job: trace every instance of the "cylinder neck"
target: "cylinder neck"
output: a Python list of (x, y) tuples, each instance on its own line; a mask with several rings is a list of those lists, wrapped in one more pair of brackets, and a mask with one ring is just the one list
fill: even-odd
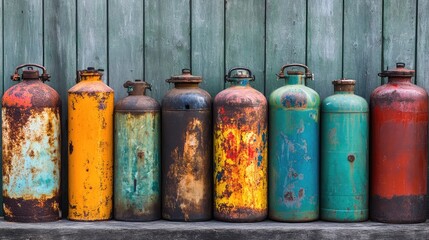
[(250, 86), (250, 82), (249, 79), (236, 79), (238, 80), (230, 81), (232, 86)]
[(285, 77), (285, 84), (288, 85), (305, 85), (305, 80), (304, 75), (287, 75), (289, 76)]
[(80, 81), (102, 81), (101, 75), (95, 74), (81, 74), (80, 79)]
[(354, 94), (354, 90), (355, 86), (353, 85), (335, 85), (334, 88), (334, 93), (337, 94)]
[(411, 78), (409, 77), (389, 77), (388, 80), (389, 83), (411, 83)]
[(175, 88), (180, 88), (178, 89), (187, 88), (197, 88), (199, 87), (199, 83), (191, 82), (175, 82), (174, 84)]

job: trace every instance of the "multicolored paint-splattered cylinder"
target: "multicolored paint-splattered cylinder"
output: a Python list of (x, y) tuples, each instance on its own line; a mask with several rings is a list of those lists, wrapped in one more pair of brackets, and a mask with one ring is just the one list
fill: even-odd
[(397, 63), (396, 68), (384, 71), (379, 76), (388, 78), (388, 83), (378, 87), (371, 93), (370, 104), (371, 127), (370, 180), (370, 220), (389, 223), (417, 223), (426, 221), (427, 195), (428, 137), (428, 94), (424, 88), (414, 85), (411, 80), (416, 71), (405, 68), (405, 63)]
[(369, 108), (365, 99), (359, 96), (354, 94), (355, 80), (346, 79), (334, 80), (334, 94), (324, 99), (321, 106), (321, 151), (320, 216), (322, 220), (342, 222), (349, 222), (364, 221), (368, 219), (368, 133), (369, 128), (368, 121)]
[(114, 139), (115, 146), (114, 157), (114, 218), (117, 220), (132, 221), (147, 221), (159, 219), (161, 216), (161, 182), (160, 133), (160, 104), (154, 99), (145, 95), (146, 89), (150, 89), (150, 84), (140, 80), (128, 81), (123, 85), (128, 89), (129, 95), (117, 103), (115, 107), (115, 116)]
[[(45, 67), (34, 64), (24, 64), (16, 68), (15, 73), (11, 79), (15, 81), (24, 80), (9, 88), (4, 94), (2, 100), (2, 153), (3, 207), (5, 220), (17, 222), (42, 222), (59, 220), (60, 215), (60, 188), (61, 142), (60, 138), (61, 124), (60, 120), (61, 106), (60, 97), (54, 89), (42, 83), (50, 78)], [(23, 71), (22, 78), (17, 71), (25, 67), (29, 67)], [(43, 70), (43, 74), (40, 75), (38, 70), (33, 70), (33, 66)]]
[(168, 92), (164, 97), (162, 101), (162, 215), (164, 219), (175, 221), (199, 221), (210, 220), (212, 216), (212, 185), (211, 178), (212, 164), (211, 160), (212, 154), (212, 117), (211, 106), (212, 102), (211, 95), (197, 86), (203, 79), (199, 76), (193, 76), (189, 69), (183, 69), (181, 75), (171, 77), (167, 82), (175, 84), (175, 87)]
[[(286, 85), (272, 92), (269, 98), (270, 110), (269, 118), (270, 123), (269, 142), (269, 187), (269, 216), (272, 220), (291, 222), (303, 222), (316, 220), (319, 215), (319, 110), (320, 102), (319, 95), (313, 90), (305, 86), (305, 78), (313, 78), (307, 66), (300, 64), (289, 64), (282, 67), (278, 78), (286, 78)], [(304, 67), (307, 72), (295, 71), (288, 71), (285, 76), (284, 71), (286, 67)]]
[(251, 222), (264, 220), (267, 215), (267, 104), (265, 96), (250, 86), (249, 82), (255, 79), (250, 70), (243, 68), (232, 68), (225, 79), (231, 82), (232, 86), (222, 91), (215, 97), (214, 104), (214, 216), (217, 220), (233, 222)]
[(69, 211), (68, 216), (69, 220), (87, 221), (92, 221), (107, 220), (111, 218), (113, 206), (113, 125), (114, 101), (114, 91), (102, 81), (102, 72), (93, 68), (79, 71), (78, 83), (68, 91), (68, 188)]

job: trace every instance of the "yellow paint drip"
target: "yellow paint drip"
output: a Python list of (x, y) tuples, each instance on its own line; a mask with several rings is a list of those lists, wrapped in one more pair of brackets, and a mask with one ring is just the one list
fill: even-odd
[(68, 170), (69, 176), (69, 219), (76, 220), (90, 221), (97, 220), (106, 220), (110, 218), (112, 210), (113, 174), (113, 123), (114, 95), (113, 90), (106, 85), (101, 80), (101, 73), (81, 73), (82, 81), (69, 90), (68, 106), (69, 166)]

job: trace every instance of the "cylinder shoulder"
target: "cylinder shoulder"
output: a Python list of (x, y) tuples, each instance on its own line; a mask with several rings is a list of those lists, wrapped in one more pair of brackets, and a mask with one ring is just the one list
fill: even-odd
[(234, 86), (226, 89), (218, 93), (215, 98), (214, 103), (216, 105), (228, 105), (233, 106), (238, 105), (243, 107), (250, 106), (254, 106), (267, 105), (267, 100), (263, 94), (255, 89), (249, 86)]
[(90, 92), (88, 93), (109, 92), (114, 92), (114, 90), (108, 86), (108, 85), (101, 81), (81, 81), (68, 90), (69, 93)]
[(270, 106), (287, 109), (292, 108), (296, 109), (297, 108), (307, 109), (312, 108), (320, 108), (320, 98), (317, 92), (310, 88), (303, 85), (287, 85), (277, 89), (271, 93), (269, 98)]
[(427, 91), (423, 88), (419, 86), (409, 83), (395, 84), (389, 83), (378, 87), (373, 91), (370, 98), (371, 100), (371, 104), (375, 103), (380, 104), (386, 104), (388, 105), (395, 101), (412, 102), (421, 101), (428, 102), (428, 95)]
[(162, 100), (162, 109), (183, 110), (190, 110), (195, 109), (193, 110), (204, 109), (211, 109), (212, 100), (210, 94), (206, 91), (200, 88), (184, 88), (182, 89), (178, 88), (174, 88), (167, 92)]
[(353, 94), (335, 94), (326, 98), (322, 101), (321, 110), (324, 112), (368, 112), (369, 110), (368, 104), (366, 100), (363, 98), (357, 95)]
[(127, 111), (131, 112), (136, 111), (159, 111), (160, 109), (160, 105), (155, 99), (148, 96), (142, 95), (132, 95), (124, 98), (118, 101), (118, 102), (115, 106), (115, 110), (118, 111)]
[(4, 94), (2, 98), (2, 106), (7, 107), (59, 107), (61, 104), (60, 96), (52, 87), (39, 81), (23, 81), (9, 88)]

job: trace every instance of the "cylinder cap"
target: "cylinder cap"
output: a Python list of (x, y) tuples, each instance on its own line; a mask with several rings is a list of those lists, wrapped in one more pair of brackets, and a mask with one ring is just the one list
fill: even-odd
[(197, 76), (191, 75), (191, 70), (189, 69), (182, 69), (182, 74), (180, 75), (175, 76), (171, 76), (170, 79), (167, 79), (166, 82), (171, 83), (198, 83), (202, 82), (202, 78), (201, 76)]
[(287, 74), (290, 75), (304, 75), (304, 72), (300, 71), (296, 71), (292, 70), (291, 71), (287, 71)]
[(147, 89), (151, 90), (151, 84), (150, 84), (145, 81), (139, 80), (141, 79), (136, 79), (134, 82), (130, 81), (125, 82), (123, 85), (124, 87), (128, 89), (128, 94), (131, 95), (145, 95), (145, 90)]
[(24, 70), (23, 70), (22, 74), (22, 78), (23, 80), (38, 79), (40, 78), (39, 73), (39, 71), (37, 70), (33, 70), (33, 69), (29, 67), (28, 69)]
[(350, 92), (354, 92), (354, 87), (356, 82), (355, 80), (343, 78), (344, 79), (340, 79), (332, 81), (332, 83), (334, 86), (334, 91), (341, 91)]
[(415, 70), (413, 70), (405, 68), (405, 63), (398, 62), (400, 63), (396, 63), (396, 68), (392, 70), (386, 70), (381, 73), (377, 74), (381, 77), (413, 77), (415, 73)]

